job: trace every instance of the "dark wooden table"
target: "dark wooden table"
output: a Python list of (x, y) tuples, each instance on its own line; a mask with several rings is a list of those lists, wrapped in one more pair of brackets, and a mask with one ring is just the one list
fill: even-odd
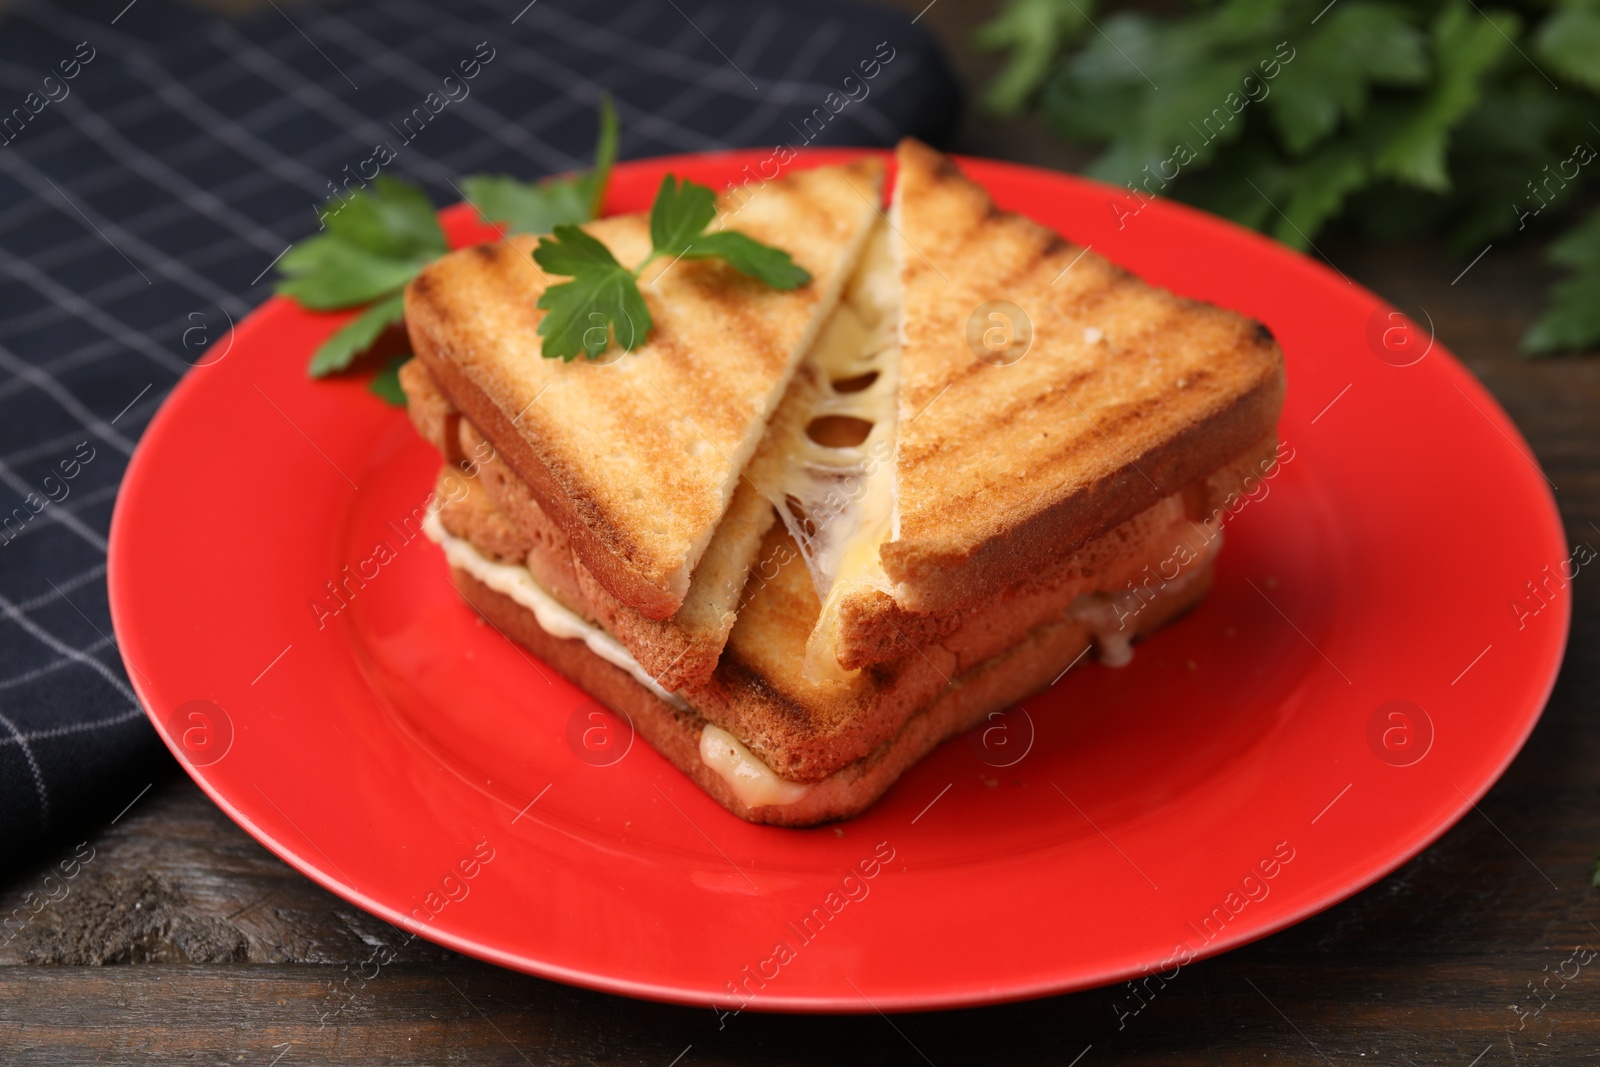
[[(1525, 750), (1484, 802), (1429, 850), (1372, 888), (1289, 931), (1189, 969), (1120, 1029), (1114, 1008), (1126, 991), (1106, 989), (1000, 1008), (892, 1017), (801, 1018), (742, 1015), (721, 1026), (712, 1011), (631, 1001), (525, 977), (413, 940), (306, 881), (228, 821), (172, 763), (150, 768), (151, 788), (126, 812), (7, 866), (17, 873), (0, 888), (0, 914), (10, 914), (63, 861), (82, 864), (70, 890), (0, 950), (0, 1061), (57, 1064), (139, 1061), (222, 1063), (647, 1063), (1018, 1062), (1095, 1067), (1112, 1062), (1453, 1064), (1462, 1067), (1600, 1062), (1600, 965), (1536, 1000), (1530, 989), (1571, 959), (1576, 946), (1600, 946), (1600, 893), (1589, 881), (1600, 839), (1600, 651), (1600, 581), (1584, 572), (1573, 585), (1575, 621), (1567, 659), (1544, 719)], [(1514, 350), (1550, 276), (1534, 248), (1498, 246), (1453, 286), (1465, 262), (1433, 245), (1382, 247), (1328, 241), (1322, 247), (1341, 269), (1405, 309), (1427, 308), (1443, 340), (1481, 377), (1515, 418), (1554, 482), (1570, 540), (1600, 544), (1600, 362), (1590, 355), (1524, 363)], [(1066, 167), (1083, 159), (1029, 124), (968, 119), (959, 150)], [(972, 80), (987, 69), (964, 45), (986, 7), (941, 0), (925, 15)], [(403, 947), (375, 980), (346, 982), (380, 946)], [(996, 921), (996, 937), (1027, 936)]]

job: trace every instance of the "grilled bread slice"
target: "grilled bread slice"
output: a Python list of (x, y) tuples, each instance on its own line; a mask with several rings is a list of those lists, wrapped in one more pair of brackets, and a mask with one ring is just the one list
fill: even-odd
[[(1074, 551), (1038, 563), (1037, 568), (978, 605), (931, 615), (907, 611), (884, 589), (872, 586), (856, 587), (839, 596), (839, 614), (830, 636), (839, 666), (846, 671), (904, 656), (920, 645), (936, 641), (961, 628), (972, 614), (984, 612), (994, 600), (1021, 606), (1070, 587), (1085, 593), (1117, 589), (1129, 592), (1160, 576), (1161, 565), (1170, 568), (1188, 545), (1222, 529), (1227, 512), (1264, 480), (1271, 477), (1283, 451), (1274, 433), (1217, 471), (1098, 535)], [(1162, 551), (1160, 565), (1147, 562), (1150, 552)]]
[[(896, 447), (894, 532), (878, 553), (898, 604), (924, 615), (970, 607), (1086, 541), (1235, 460), (1275, 432), (1285, 390), (1282, 354), (1267, 329), (1242, 315), (1162, 291), (1021, 215), (999, 211), (986, 192), (945, 157), (917, 141), (901, 142), (893, 209), (901, 283), (900, 415)], [(1016, 306), (1031, 324), (1031, 346), (1022, 353), (1015, 311), (983, 306), (998, 300)]]
[[(798, 363), (834, 305), (879, 210), (883, 166), (876, 159), (795, 172), (763, 185), (752, 197), (719, 200), (723, 224), (786, 251), (813, 276), (810, 285), (777, 292), (715, 260), (658, 262), (640, 283), (655, 325), (645, 343), (628, 355), (615, 348), (599, 363), (542, 359), (537, 300), (554, 280), (530, 258), (537, 239), (519, 236), (454, 252), (426, 268), (406, 287), (406, 321), (414, 351), (452, 406), (477, 427), (532, 493), (542, 511), (563, 530), (583, 567), (619, 602), (656, 621), (673, 615), (684, 603), (696, 568)], [(649, 218), (641, 214), (604, 218), (584, 226), (625, 264), (641, 262), (650, 251)]]
[[(1081, 621), (1066, 620), (1038, 628), (1019, 644), (965, 672), (932, 701), (909, 717), (896, 732), (867, 753), (802, 790), (764, 800), (739, 789), (707, 759), (707, 751), (744, 767), (743, 746), (688, 705), (668, 701), (578, 640), (554, 636), (541, 628), (531, 610), (458, 567), (450, 575), (464, 598), (502, 633), (514, 639), (599, 701), (626, 714), (641, 736), (694, 783), (733, 814), (750, 822), (789, 827), (806, 827), (859, 815), (879, 799), (903, 774), (942, 743), (1046, 687), (1090, 645), (1090, 633)], [(1188, 609), (1205, 595), (1207, 582), (1197, 582), (1138, 623), (1141, 636)]]
[[(673, 694), (635, 660), (628, 666), (654, 689), (689, 706), (735, 738), (779, 779), (794, 785), (811, 785), (864, 757), (902, 728), (908, 719), (976, 666), (1026, 641), (1035, 629), (1067, 623), (1082, 628), (1101, 650), (1101, 658), (1116, 665), (1126, 661), (1127, 645), (1175, 602), (1190, 604), (1192, 587), (1204, 581), (1222, 537), (1214, 531), (1191, 526), (1178, 505), (1157, 516), (1158, 532), (1117, 528), (1099, 553), (1111, 561), (1109, 573), (1130, 573), (1148, 566), (1164, 576), (1129, 594), (1108, 580), (1086, 587), (1074, 581), (1020, 593), (964, 615), (955, 629), (915, 648), (899, 659), (866, 667), (840, 686), (815, 686), (804, 676), (803, 653), (821, 603), (795, 542), (782, 525), (769, 529), (717, 669), (708, 683)], [(498, 526), (480, 505), (444, 523), (445, 531), (466, 542), (445, 546), (453, 567), (472, 561), (505, 578), (485, 543), (498, 535)], [(547, 547), (538, 546), (529, 555), (530, 571)], [(613, 633), (597, 626), (607, 642), (622, 647)], [(580, 606), (566, 605), (579, 617), (593, 617)]]
[[(412, 419), (422, 436), (448, 458), (454, 456), (459, 473), (438, 495), (446, 502), (439, 515), (447, 532), (472, 540), (484, 555), (498, 562), (525, 564), (537, 582), (566, 607), (610, 632), (657, 682), (669, 691), (705, 683), (714, 671), (735, 618), (747, 577), (766, 530), (776, 519), (770, 504), (747, 479), (742, 481), (695, 572), (682, 608), (666, 620), (653, 620), (615, 598), (575, 555), (564, 532), (546, 515), (532, 493), (471, 422), (454, 411), (425, 370), (414, 361), (402, 367), (401, 378)], [(762, 463), (759, 452), (751, 467)]]
[[(809, 406), (795, 418), (780, 410), (770, 430), (793, 458), (776, 491), (767, 487), (811, 568), (823, 606), (804, 657), (807, 675), (816, 685), (844, 685), (861, 666), (903, 657), (915, 646), (950, 633), (997, 598), (1014, 599), (1073, 580), (1087, 587), (1105, 580), (1107, 560), (1085, 550), (1099, 535), (1188, 497), (1193, 519), (1210, 513), (1205, 493), (1222, 496), (1273, 462), (1283, 386), (1281, 355), (1261, 328), (1240, 316), (1155, 289), (1027, 219), (997, 211), (986, 194), (933, 150), (909, 140), (900, 146), (893, 235), (869, 245), (847, 294), (792, 388), (810, 390)], [(836, 438), (842, 422), (857, 426), (853, 442)], [(1007, 348), (1015, 327), (1032, 343)]]
[[(800, 676), (799, 658), (818, 609), (818, 599), (797, 547), (782, 526), (772, 529), (725, 659), (709, 687), (679, 695), (667, 691), (622, 655), (616, 642), (596, 627), (582, 633), (527, 580), (528, 571), (493, 563), (475, 543), (496, 530), (494, 520), (474, 506), (430, 533), (444, 539), (453, 581), (467, 600), (501, 632), (521, 643), (599, 700), (626, 714), (648, 742), (734, 815), (757, 822), (799, 827), (858, 814), (882, 795), (901, 774), (943, 741), (1048, 685), (1085, 654), (1100, 624), (1092, 610), (1049, 611), (1019, 626), (1013, 613), (995, 612), (960, 640), (860, 673), (849, 694), (822, 695)], [(1197, 603), (1209, 586), (1213, 567), (1206, 558), (1160, 592), (1125, 627), (1128, 640), (1147, 634)]]

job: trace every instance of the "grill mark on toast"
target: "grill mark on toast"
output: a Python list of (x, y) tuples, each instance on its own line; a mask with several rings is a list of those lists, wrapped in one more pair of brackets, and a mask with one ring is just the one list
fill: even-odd
[[(859, 194), (881, 182), (882, 163), (870, 159), (850, 166), (801, 171), (768, 184), (761, 197), (741, 205), (735, 228), (788, 251), (817, 278), (811, 287), (781, 293), (735, 273), (718, 260), (673, 264), (657, 292), (644, 291), (659, 330), (617, 370), (543, 360), (535, 329), (545, 314), (535, 307), (542, 290), (562, 279), (547, 277), (530, 258), (536, 237), (516, 235), (452, 253), (424, 270), (409, 292), (413, 345), (445, 390), (488, 433), (556, 523), (569, 530), (575, 551), (609, 593), (655, 620), (671, 614), (685, 595), (692, 570), (732, 497), (739, 465), (753, 449), (821, 300), (842, 283), (849, 257), (875, 215)], [(623, 262), (637, 262), (649, 252), (648, 222), (641, 216), (613, 216), (584, 225)], [(456, 373), (437, 373), (447, 363)]]
[[(902, 507), (900, 537), (879, 552), (893, 581), (908, 583), (916, 611), (944, 611), (981, 600), (995, 583), (1012, 580), (1030, 551), (1081, 541), (1143, 506), (1166, 485), (1190, 481), (1218, 449), (1230, 452), (1270, 432), (1281, 403), (1283, 369), (1274, 342), (1249, 319), (1148, 286), (1128, 271), (1028, 220), (1003, 211), (950, 160), (910, 141), (900, 151), (899, 228), (908, 245), (925, 250), (932, 264), (905, 257), (905, 313), (937, 327), (910, 332), (902, 369), (905, 411), (919, 410), (917, 422), (902, 428), (897, 459)], [(961, 313), (991, 294), (1020, 304), (1033, 320), (1036, 350), (1024, 356), (1022, 375), (978, 380), (978, 360), (965, 363)], [(1103, 337), (1080, 348), (1076, 333), (1093, 325)], [(947, 383), (953, 386), (930, 415), (919, 414)], [(942, 288), (932, 277), (943, 269), (951, 284)], [(1034, 391), (1047, 392), (1050, 399), (1028, 399)], [(982, 557), (983, 574), (969, 565)]]

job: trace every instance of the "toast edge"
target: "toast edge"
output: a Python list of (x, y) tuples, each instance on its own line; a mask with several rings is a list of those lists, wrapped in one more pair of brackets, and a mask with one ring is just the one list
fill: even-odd
[(880, 548), (880, 558), (895, 588), (895, 600), (908, 611), (935, 615), (973, 606), (1030, 573), (1036, 561), (1075, 552), (1093, 538), (1195, 482), (1201, 481), (1276, 431), (1287, 387), (1281, 353), (1255, 385), (1235, 398), (1231, 404), (1086, 487), (1043, 508), (1010, 529), (975, 546), (941, 545), (924, 541), (888, 541)]
[[(903, 774), (942, 743), (1005, 708), (1049, 686), (1064, 664), (1071, 664), (1092, 643), (1087, 628), (1074, 622), (1039, 628), (1020, 645), (975, 667), (955, 680), (955, 685), (911, 717), (898, 731), (865, 756), (831, 773), (793, 804), (750, 807), (740, 801), (726, 781), (700, 758), (700, 734), (708, 721), (692, 710), (675, 708), (657, 697), (622, 670), (588, 651), (581, 641), (554, 637), (539, 627), (531, 612), (462, 571), (452, 567), (451, 578), (466, 601), (486, 619), (603, 704), (624, 714), (651, 746), (730, 813), (751, 822), (790, 827), (807, 827), (860, 814), (879, 800)], [(1198, 605), (1210, 589), (1211, 571), (1209, 565), (1202, 581), (1196, 582), (1191, 592), (1139, 627), (1143, 636)]]

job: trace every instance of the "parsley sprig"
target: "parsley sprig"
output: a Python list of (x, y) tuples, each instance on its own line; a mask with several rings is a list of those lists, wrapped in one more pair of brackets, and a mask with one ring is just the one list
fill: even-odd
[(788, 253), (733, 230), (706, 231), (716, 217), (714, 190), (668, 173), (659, 189), (650, 213), (651, 253), (631, 270), (620, 263), (605, 245), (573, 223), (554, 226), (552, 237), (542, 238), (532, 256), (545, 273), (572, 278), (545, 289), (536, 306), (548, 312), (538, 327), (544, 357), (570, 361), (581, 355), (596, 359), (615, 343), (630, 352), (643, 343), (654, 323), (637, 284), (647, 267), (659, 260), (720, 258), (735, 270), (779, 290), (790, 290), (809, 283), (812, 275), (794, 262)]
[(295, 245), (280, 261), (279, 270), (287, 276), (276, 288), (310, 310), (328, 311), (368, 305), (360, 315), (332, 335), (314, 354), (308, 372), (317, 378), (348, 368), (358, 354), (367, 350), (385, 329), (403, 318), (403, 287), (420, 269), (449, 250), (431, 203), (421, 190), (395, 179), (379, 176), (371, 189), (357, 192), (324, 216), (325, 232)]
[(1294, 0), (1203, 0), (1158, 8), (1119, 0), (1011, 0), (978, 37), (979, 46), (1009, 52), (1009, 63), (987, 90), (987, 107), (1006, 116), (1031, 108), (1065, 139), (1106, 147), (1086, 173), (1127, 188), (1130, 211), (1150, 194), (1175, 195), (1307, 249), (1330, 227), (1377, 238), (1445, 237), (1463, 266), (1492, 242), (1497, 252), (1512, 239), (1548, 241), (1548, 258), (1572, 272), (1551, 288), (1548, 310), (1523, 339), (1525, 351), (1541, 353), (1600, 347), (1600, 209), (1593, 205), (1597, 183), (1595, 114), (1600, 97), (1600, 8), (1598, 0), (1353, 0), (1307, 5)]
[(609, 97), (601, 97), (600, 124), (593, 169), (565, 178), (548, 179), (536, 184), (525, 183), (504, 175), (476, 175), (463, 180), (463, 190), (468, 201), (476, 206), (484, 219), (505, 224), (511, 233), (548, 234), (558, 225), (588, 221), (600, 217), (603, 200), (616, 158), (619, 128), (616, 112)]
[[(312, 311), (364, 310), (321, 345), (312, 356), (309, 372), (315, 379), (348, 370), (391, 327), (403, 321), (403, 288), (421, 269), (449, 250), (428, 195), (408, 182), (381, 175), (370, 185), (336, 201), (321, 216), (324, 231), (298, 243), (280, 259), (278, 291)], [(476, 175), (463, 180), (465, 195), (487, 222), (502, 224), (509, 233), (548, 233), (557, 226), (587, 221), (598, 216), (616, 157), (619, 125), (611, 100), (602, 97), (594, 168), (572, 176), (527, 183), (502, 175)], [(370, 386), (373, 392), (391, 403), (404, 403), (396, 373), (408, 355), (390, 360)]]

